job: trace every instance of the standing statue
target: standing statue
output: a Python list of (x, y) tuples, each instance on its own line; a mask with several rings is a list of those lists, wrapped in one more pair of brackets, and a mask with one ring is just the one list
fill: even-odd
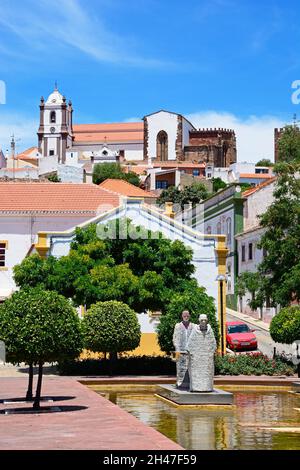
[(181, 315), (182, 321), (176, 324), (174, 329), (173, 338), (173, 343), (175, 348), (176, 354), (176, 370), (177, 374), (176, 387), (179, 389), (189, 389), (189, 375), (188, 368), (189, 356), (186, 351), (187, 342), (195, 326), (196, 325), (190, 322), (190, 314), (188, 310), (184, 310)]
[(190, 392), (209, 392), (213, 391), (214, 365), (214, 354), (217, 346), (214, 334), (212, 329), (208, 322), (207, 315), (201, 314), (199, 317), (199, 324), (194, 327), (187, 342), (186, 349), (190, 356), (189, 365), (190, 387)]

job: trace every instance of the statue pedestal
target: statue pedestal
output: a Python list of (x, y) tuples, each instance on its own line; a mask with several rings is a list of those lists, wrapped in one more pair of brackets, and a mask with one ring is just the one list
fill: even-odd
[(157, 396), (170, 402), (170, 404), (177, 405), (191, 405), (196, 406), (217, 405), (221, 406), (226, 405), (233, 405), (233, 394), (219, 389), (214, 388), (212, 392), (191, 392), (184, 390), (177, 389), (175, 385), (169, 384), (160, 385), (160, 389)]

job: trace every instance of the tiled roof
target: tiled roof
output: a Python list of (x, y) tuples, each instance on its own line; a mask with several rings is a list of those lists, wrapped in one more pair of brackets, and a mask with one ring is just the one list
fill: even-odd
[(22, 212), (55, 213), (71, 213), (75, 215), (94, 214), (94, 215), (119, 206), (119, 198), (118, 196), (103, 190), (96, 185), (90, 184), (57, 183), (5, 182), (0, 182), (0, 212)]
[(30, 147), (17, 155), (16, 158), (21, 159), (37, 159), (38, 149), (37, 147)]
[(181, 169), (188, 168), (205, 168), (207, 164), (203, 163), (197, 163), (184, 161), (182, 162), (173, 161), (175, 162), (168, 161), (164, 161), (162, 162), (156, 162), (152, 165), (156, 168), (159, 167), (164, 168), (162, 167), (175, 168)]
[(107, 179), (98, 186), (101, 188), (120, 195), (130, 197), (154, 198), (157, 196), (152, 193), (144, 190), (126, 181), (119, 179)]
[(99, 142), (103, 143), (107, 142), (110, 143), (114, 142), (118, 143), (123, 142), (138, 141), (143, 142), (144, 138), (144, 122), (132, 122), (130, 123), (121, 123), (99, 124), (87, 124), (73, 125), (74, 140), (75, 144), (79, 142)]
[(242, 173), (238, 176), (240, 176), (240, 178), (245, 178), (262, 179), (269, 179), (274, 177), (274, 175), (268, 173), (264, 174), (248, 173)]
[(247, 197), (258, 191), (266, 186), (267, 186), (272, 183), (276, 180), (276, 177), (274, 175), (273, 177), (268, 179), (268, 180), (263, 182), (256, 186), (252, 188), (250, 188), (242, 193), (243, 197)]
[(139, 175), (142, 175), (146, 173), (149, 167), (147, 165), (141, 166), (143, 165), (123, 165), (122, 168), (122, 170), (124, 173), (133, 172)]

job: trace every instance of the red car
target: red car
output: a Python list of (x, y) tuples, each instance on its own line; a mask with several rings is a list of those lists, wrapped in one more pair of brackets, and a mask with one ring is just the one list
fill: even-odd
[(245, 350), (257, 350), (257, 339), (254, 333), (255, 330), (249, 328), (247, 324), (241, 321), (235, 321), (233, 322), (226, 322), (226, 339), (227, 347), (232, 350), (238, 351)]

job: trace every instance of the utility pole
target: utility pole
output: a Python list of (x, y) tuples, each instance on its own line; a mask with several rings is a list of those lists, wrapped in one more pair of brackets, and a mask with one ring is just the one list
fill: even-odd
[(11, 154), (13, 161), (13, 180), (15, 180), (15, 143), (14, 134), (12, 135), (11, 146)]

